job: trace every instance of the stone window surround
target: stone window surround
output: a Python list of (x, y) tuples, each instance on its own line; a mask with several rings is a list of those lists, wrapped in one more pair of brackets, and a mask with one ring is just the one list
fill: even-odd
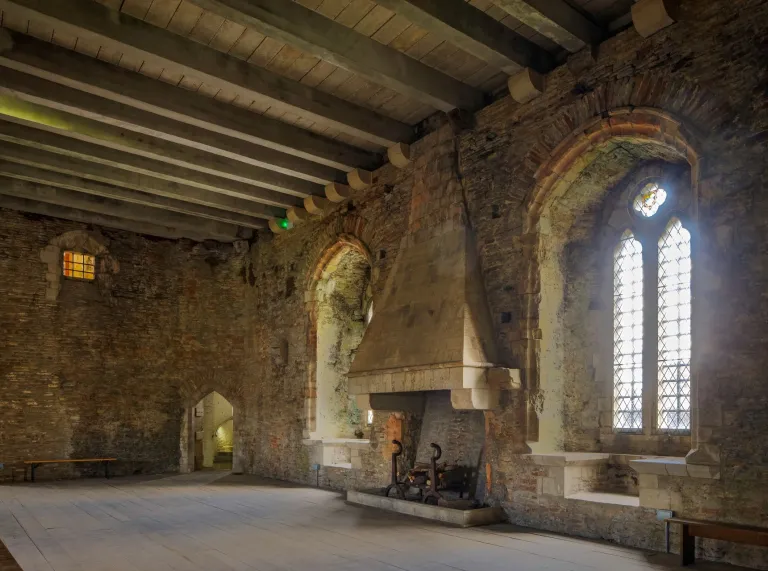
[[(659, 145), (678, 154), (687, 160), (691, 174), (692, 217), (696, 219), (698, 211), (696, 200), (699, 195), (703, 158), (698, 150), (700, 143), (682, 120), (661, 109), (649, 107), (623, 107), (610, 110), (579, 125), (541, 160), (540, 149), (533, 148), (527, 159), (541, 165), (534, 174), (536, 185), (526, 200), (523, 232), (535, 243), (543, 208), (589, 166), (588, 153), (612, 139), (631, 139)], [(692, 384), (692, 412), (691, 449), (686, 458), (687, 463), (716, 466), (720, 463), (720, 447), (717, 436), (722, 425), (722, 415), (710, 404), (712, 387), (702, 388), (698, 382)], [(538, 385), (537, 355), (541, 337), (541, 332), (535, 313), (527, 313), (521, 329), (523, 376), (528, 394), (534, 396)], [(526, 413), (528, 434), (537, 434), (537, 417), (534, 400), (528, 399)], [(528, 272), (529, 282), (526, 297), (533, 297), (537, 291), (536, 278), (538, 272), (535, 262)], [(699, 408), (706, 402), (708, 415), (700, 415), (708, 420), (700, 422)], [(691, 377), (697, 377), (697, 362), (693, 359)], [(533, 302), (526, 299), (523, 307), (534, 308)]]
[[(644, 508), (682, 510), (680, 495), (673, 486), (665, 485), (667, 477), (715, 480), (720, 479), (720, 470), (718, 466), (688, 464), (685, 457), (672, 457), (599, 453), (555, 453), (551, 454), (528, 454), (520, 455), (520, 459), (530, 459), (535, 466), (539, 467), (537, 477), (537, 495), (551, 496), (565, 500), (595, 502)], [(639, 492), (638, 496), (599, 492), (591, 489), (591, 485), (595, 478), (599, 466), (608, 463), (627, 465), (638, 475)]]
[(309, 319), (307, 336), (308, 376), (305, 397), (305, 408), (304, 441), (315, 443), (324, 439), (316, 439), (310, 438), (317, 428), (317, 303), (316, 292), (318, 283), (322, 279), (323, 273), (330, 262), (345, 249), (352, 249), (363, 255), (373, 269), (373, 258), (368, 247), (360, 238), (348, 233), (343, 233), (334, 237), (330, 244), (323, 249), (313, 267), (305, 288), (304, 298), (305, 308)]
[(99, 233), (80, 230), (74, 230), (60, 235), (50, 240), (47, 246), (40, 251), (40, 259), (47, 267), (45, 277), (47, 285), (45, 295), (47, 301), (56, 301), (60, 291), (63, 277), (63, 251), (68, 250), (85, 253), (95, 257), (97, 266), (95, 280), (76, 280), (91, 284), (95, 281), (103, 288), (109, 288), (111, 284), (111, 275), (119, 272), (119, 266), (116, 260), (109, 255), (108, 244), (108, 239)]
[[(643, 428), (641, 432), (626, 431), (613, 428), (613, 282), (614, 250), (624, 231), (628, 229), (643, 246), (644, 263), (650, 263), (644, 270), (646, 281), (651, 277), (656, 284), (658, 269), (657, 256), (658, 240), (671, 219), (678, 218), (690, 233), (694, 242), (691, 187), (681, 179), (678, 165), (664, 163), (648, 165), (635, 170), (623, 184), (623, 189), (615, 207), (608, 214), (608, 226), (601, 238), (601, 259), (603, 268), (600, 297), (605, 311), (595, 313), (593, 317), (599, 320), (598, 327), (603, 342), (597, 352), (595, 365), (596, 379), (600, 386), (598, 406), (601, 441), (611, 442), (611, 436), (619, 434), (630, 439), (650, 441), (668, 440), (689, 448), (688, 441), (691, 431), (657, 430), (658, 380), (656, 345), (658, 330), (645, 321), (643, 344), (644, 363), (643, 376)], [(656, 182), (668, 189), (667, 200), (652, 218), (644, 218), (631, 210), (631, 200), (649, 182)], [(692, 277), (692, 323), (696, 321), (695, 277)], [(655, 298), (644, 302), (645, 311), (654, 311), (657, 307)], [(691, 374), (691, 394), (695, 389), (695, 376)], [(648, 356), (650, 351), (654, 354), (652, 359)], [(695, 242), (692, 246), (695, 253)]]

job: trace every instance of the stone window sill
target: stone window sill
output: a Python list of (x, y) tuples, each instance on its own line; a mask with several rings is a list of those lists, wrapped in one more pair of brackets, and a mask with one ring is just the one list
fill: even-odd
[(345, 469), (349, 470), (353, 469), (353, 467), (352, 463), (334, 463), (326, 465), (326, 467), (340, 469)]
[(639, 496), (634, 496), (614, 493), (594, 492), (585, 491), (566, 496), (566, 499), (606, 504), (618, 505), (632, 507), (640, 507), (640, 500)]
[(690, 477), (704, 479), (720, 479), (720, 470), (719, 466), (687, 464), (684, 457), (656, 457), (654, 458), (646, 458), (630, 461), (630, 466), (639, 474), (645, 474), (669, 476), (684, 477)]
[(608, 461), (611, 455), (607, 453), (550, 453), (548, 454), (537, 454), (523, 455), (530, 457), (536, 465), (545, 466), (584, 466), (604, 464)]
[(367, 448), (370, 444), (370, 439), (359, 439), (355, 438), (351, 439), (345, 438), (321, 438), (319, 439), (306, 439), (302, 440), (302, 444), (310, 446), (318, 445), (327, 446), (345, 446), (349, 448), (354, 448), (358, 449), (363, 448)]

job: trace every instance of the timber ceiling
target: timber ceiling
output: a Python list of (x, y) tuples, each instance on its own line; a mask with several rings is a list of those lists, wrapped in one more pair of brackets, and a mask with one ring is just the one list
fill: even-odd
[[(244, 237), (291, 212), (294, 222), (324, 207), (324, 197), (343, 199), (349, 172), (357, 173), (352, 186), (365, 185), (366, 173), (383, 163), (387, 148), (413, 140), (415, 125), (434, 113), (460, 108), (476, 111), (517, 72), (528, 66), (545, 74), (571, 53), (629, 24), (630, 0), (350, 0), (0, 0), (2, 27), (10, 31), (0, 42), (0, 206), (125, 228), (163, 236), (226, 240)], [(325, 186), (335, 183), (336, 192), (327, 193)]]

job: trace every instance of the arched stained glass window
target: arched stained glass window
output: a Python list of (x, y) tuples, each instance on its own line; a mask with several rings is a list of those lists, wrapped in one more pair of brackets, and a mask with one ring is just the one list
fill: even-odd
[[(691, 431), (692, 271), (691, 235), (678, 217), (666, 218), (668, 192), (656, 182), (644, 185), (630, 200), (631, 207), (637, 216), (631, 228), (623, 233), (614, 251), (613, 272), (613, 430), (627, 432), (687, 432)], [(644, 426), (644, 420), (653, 419), (652, 426)], [(657, 367), (642, 366), (657, 363)]]
[(642, 429), (643, 370), (643, 269), (642, 246), (629, 230), (623, 234), (614, 254), (614, 365), (613, 369), (614, 397), (613, 425), (615, 429), (635, 431)]
[(658, 428), (662, 430), (690, 430), (691, 422), (691, 254), (690, 234), (682, 225), (680, 220), (673, 218), (659, 240), (658, 249)]

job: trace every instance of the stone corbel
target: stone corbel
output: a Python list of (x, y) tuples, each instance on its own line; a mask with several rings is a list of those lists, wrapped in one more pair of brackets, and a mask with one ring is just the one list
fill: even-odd
[(475, 388), (471, 389), (455, 389), (451, 390), (451, 402), (454, 409), (459, 410), (492, 410), (499, 407), (501, 390), (492, 388)]

